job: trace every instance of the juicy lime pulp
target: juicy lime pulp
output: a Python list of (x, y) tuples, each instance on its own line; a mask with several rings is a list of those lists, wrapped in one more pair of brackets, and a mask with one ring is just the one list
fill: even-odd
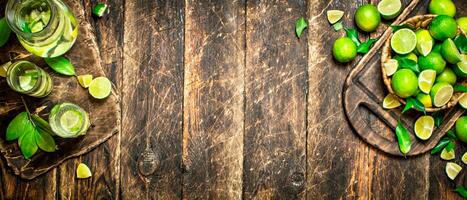
[(401, 104), (398, 99), (395, 95), (390, 93), (391, 94), (389, 94), (384, 98), (383, 103), (383, 108), (388, 109), (392, 109), (400, 106)]
[(396, 31), (394, 34), (391, 38), (391, 46), (394, 51), (399, 54), (407, 54), (413, 51), (416, 47), (417, 43), (417, 39), (416, 34), (411, 30), (406, 28)]
[(424, 29), (420, 29), (416, 31), (417, 43), (416, 49), (421, 55), (426, 56), (430, 53), (432, 49), (434, 44), (434, 40), (430, 34), (428, 30)]
[(92, 176), (91, 170), (90, 170), (88, 166), (82, 163), (80, 163), (77, 168), (76, 173), (77, 178), (82, 179), (88, 178)]
[(462, 169), (462, 167), (457, 164), (453, 162), (448, 162), (445, 169), (446, 173), (451, 180), (454, 180)]
[(328, 21), (332, 24), (334, 24), (340, 20), (343, 17), (344, 13), (344, 12), (340, 10), (328, 10), (327, 13), (327, 17)]
[(105, 77), (98, 77), (91, 82), (89, 86), (89, 92), (91, 95), (92, 96), (97, 99), (104, 99), (108, 97), (110, 95), (112, 87), (111, 82)]
[(93, 79), (93, 76), (91, 75), (81, 75), (77, 77), (78, 79), (79, 84), (84, 88), (88, 88)]
[(429, 70), (425, 70), (420, 73), (418, 79), (418, 85), (420, 90), (425, 93), (429, 93), (435, 81), (436, 76), (436, 72), (437, 71), (428, 69)]
[(441, 153), (440, 156), (443, 160), (451, 160), (455, 159), (455, 151), (453, 148), (451, 151), (447, 151), (446, 148), (444, 148)]
[(419, 118), (418, 118), (415, 123), (414, 130), (415, 134), (418, 138), (422, 140), (426, 140), (430, 138), (432, 134), (434, 127), (434, 121), (433, 117), (429, 116), (423, 116)]
[(442, 83), (437, 83), (433, 86), (431, 92), (430, 90), (430, 94), (433, 100), (433, 105), (437, 107), (441, 107), (447, 104), (451, 98), (452, 96), (454, 91), (452, 86), (451, 85), (447, 83), (441, 82)]
[(75, 110), (66, 110), (60, 117), (60, 123), (65, 130), (72, 133), (76, 133), (80, 131), (85, 120), (81, 113)]
[(383, 0), (379, 2), (377, 7), (378, 9), (378, 10), (384, 19), (392, 19), (398, 16), (402, 10), (402, 4), (400, 0)]
[(388, 62), (383, 63), (383, 66), (385, 70), (387, 76), (391, 76), (397, 71), (398, 67), (398, 61), (394, 59), (391, 59), (387, 61)]

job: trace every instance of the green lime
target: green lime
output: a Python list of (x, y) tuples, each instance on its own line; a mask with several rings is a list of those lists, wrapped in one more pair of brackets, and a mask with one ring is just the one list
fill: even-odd
[(328, 10), (327, 13), (327, 18), (330, 23), (330, 24), (334, 24), (340, 20), (343, 17), (344, 13), (344, 12), (340, 10)]
[(438, 83), (435, 83), (432, 88), (430, 92), (430, 94), (432, 98), (433, 105), (436, 107), (441, 107), (447, 104), (451, 98), (453, 94), (454, 90), (452, 86), (448, 83), (442, 82)]
[(455, 20), (451, 17), (446, 15), (440, 15), (436, 17), (435, 17), (431, 23), (429, 29), (430, 32), (433, 37), (434, 38), (438, 40), (443, 41), (447, 39), (448, 38), (454, 38), (457, 33), (457, 24)]
[(436, 77), (436, 82), (445, 82), (451, 84), (451, 85), (455, 85), (457, 81), (457, 77), (455, 73), (449, 68), (445, 68), (445, 70), (440, 74)]
[(81, 75), (77, 77), (78, 79), (79, 84), (84, 88), (88, 88), (93, 79), (93, 76), (91, 75)]
[(467, 17), (460, 17), (462, 18), (458, 18), (456, 21), (458, 25), (465, 34), (467, 34)]
[(91, 170), (90, 170), (88, 166), (82, 163), (80, 163), (77, 168), (76, 172), (77, 178), (82, 179), (88, 178), (92, 176)]
[(387, 20), (393, 19), (399, 15), (402, 10), (402, 4), (400, 0), (383, 0), (379, 2), (377, 8), (379, 12), (384, 19), (389, 19)]
[(394, 51), (399, 54), (407, 54), (411, 52), (416, 48), (417, 42), (417, 37), (415, 33), (411, 30), (406, 28), (399, 30), (395, 32), (391, 39), (391, 46)]
[(362, 30), (366, 32), (372, 32), (376, 30), (381, 21), (381, 17), (376, 6), (370, 4), (367, 4), (360, 6), (357, 10), (355, 14), (355, 21), (358, 27)]
[(462, 169), (462, 167), (457, 164), (453, 162), (448, 162), (446, 165), (446, 166), (445, 170), (448, 177), (452, 180), (454, 180)]
[(428, 93), (429, 93), (435, 81), (436, 77), (436, 71), (434, 70), (428, 69), (423, 71), (419, 74), (418, 81), (418, 86), (421, 91), (427, 94)]
[(434, 127), (434, 118), (430, 116), (426, 115), (428, 116), (423, 116), (417, 119), (414, 126), (414, 130), (415, 134), (418, 138), (422, 140), (426, 140), (430, 138), (432, 134)]
[(426, 108), (431, 108), (432, 106), (432, 100), (430, 95), (422, 93), (419, 93), (416, 97), (416, 99), (420, 101), (424, 106)]
[(417, 47), (416, 45), (417, 50), (421, 55), (425, 56), (429, 54), (432, 50), (434, 43), (434, 41), (428, 30), (424, 29), (420, 29), (416, 31), (417, 43)]
[(435, 43), (432, 49), (432, 53), (433, 52), (441, 54), (441, 50), (442, 42), (441, 44), (439, 43)]
[(440, 74), (445, 69), (446, 65), (446, 63), (443, 58), (439, 53), (432, 52), (425, 56), (420, 56), (418, 60), (419, 68), (420, 66), (421, 70), (431, 69), (435, 70), (437, 74)]
[(111, 82), (105, 77), (98, 77), (91, 82), (89, 86), (89, 92), (91, 95), (92, 96), (97, 99), (104, 99), (108, 97), (110, 95), (112, 87)]
[(455, 131), (458, 138), (460, 140), (463, 142), (467, 143), (467, 116), (461, 116), (456, 120), (455, 127)]
[(459, 102), (458, 102), (461, 107), (465, 109), (467, 109), (467, 93), (464, 93), (459, 100)]
[(456, 64), (461, 61), (461, 55), (453, 40), (451, 38), (447, 38), (442, 44), (441, 49), (441, 53), (444, 59), (448, 62), (452, 64)]
[(392, 77), (391, 85), (396, 95), (402, 98), (410, 97), (411, 96), (415, 95), (418, 89), (418, 81), (417, 77), (414, 72), (409, 69), (402, 69), (398, 71), (397, 71)]
[(444, 148), (441, 153), (440, 156), (443, 160), (451, 160), (455, 159), (455, 153), (454, 149), (450, 151), (447, 151), (446, 148)]
[(467, 76), (467, 55), (465, 54), (464, 53), (461, 57), (461, 59), (462, 61), (453, 66), (453, 70), (455, 74), (459, 77), (466, 78)]
[(454, 17), (456, 13), (456, 8), (452, 0), (432, 0), (429, 4), (428, 8), (430, 13), (432, 14), (439, 15), (445, 15), (449, 16)]
[(356, 45), (350, 38), (346, 37), (341, 37), (334, 42), (333, 49), (333, 55), (336, 60), (342, 63), (345, 63), (351, 61), (356, 57), (357, 53), (357, 47)]
[(398, 67), (398, 61), (394, 59), (390, 59), (384, 63), (383, 64), (384, 70), (385, 68), (386, 74), (387, 76), (391, 76), (397, 71)]
[(383, 108), (387, 109), (391, 109), (399, 107), (401, 104), (398, 99), (395, 95), (390, 93), (391, 94), (389, 94), (384, 98), (383, 103)]

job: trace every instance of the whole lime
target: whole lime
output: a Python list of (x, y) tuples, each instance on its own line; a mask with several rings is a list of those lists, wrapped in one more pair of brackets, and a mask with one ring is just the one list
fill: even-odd
[(445, 15), (449, 16), (454, 17), (456, 13), (456, 8), (452, 0), (432, 0), (429, 4), (428, 9), (431, 14), (441, 15)]
[(379, 11), (378, 11), (376, 6), (369, 4), (364, 4), (358, 8), (355, 14), (355, 21), (358, 27), (362, 30), (366, 32), (372, 32), (376, 30), (381, 21), (381, 17)]
[(467, 17), (462, 17), (458, 18), (456, 22), (463, 32), (467, 34)]
[(449, 68), (445, 68), (445, 70), (440, 74), (436, 77), (436, 82), (445, 82), (451, 84), (451, 85), (455, 85), (457, 81), (457, 77), (455, 73)]
[(446, 66), (446, 62), (441, 55), (441, 54), (435, 52), (431, 52), (426, 56), (420, 56), (418, 60), (419, 68), (420, 66), (421, 70), (431, 69), (435, 70), (437, 74), (439, 74), (443, 72)]
[(467, 142), (467, 116), (463, 116), (459, 118), (458, 118), (455, 124), (456, 136), (457, 134), (458, 139), (465, 143)]
[(457, 32), (457, 23), (452, 17), (445, 15), (439, 15), (433, 19), (430, 25), (429, 30), (431, 34), (435, 39), (443, 41), (448, 38), (453, 38), (456, 36)]
[(418, 89), (418, 81), (417, 77), (414, 72), (408, 69), (402, 69), (400, 70), (399, 70), (393, 75), (391, 84), (394, 91), (396, 95), (402, 98), (410, 97), (411, 96), (415, 95)]
[(334, 42), (333, 49), (333, 55), (336, 60), (342, 63), (344, 63), (348, 62), (352, 60), (356, 57), (357, 53), (357, 47), (355, 43), (349, 38), (347, 37), (341, 37)]

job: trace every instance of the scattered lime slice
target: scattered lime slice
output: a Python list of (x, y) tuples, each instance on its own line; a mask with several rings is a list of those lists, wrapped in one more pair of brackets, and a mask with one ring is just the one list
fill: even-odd
[(446, 173), (451, 180), (454, 180), (459, 173), (462, 169), (462, 167), (457, 164), (453, 162), (448, 162), (446, 165), (446, 170), (445, 168)]
[(452, 64), (456, 64), (462, 61), (461, 55), (453, 40), (451, 38), (447, 38), (442, 44), (441, 49), (441, 53), (444, 59), (448, 62)]
[(453, 87), (448, 83), (442, 82), (434, 84), (430, 93), (430, 94), (433, 100), (433, 105), (437, 107), (441, 107), (448, 103), (451, 98), (453, 94)]
[(99, 77), (95, 79), (91, 81), (91, 82), (89, 85), (89, 91), (90, 95), (97, 99), (104, 99), (108, 97), (110, 95), (111, 91), (112, 88), (111, 83), (106, 77)]
[(467, 109), (467, 93), (464, 93), (460, 99), (459, 100), (459, 104), (462, 108)]
[(436, 72), (435, 70), (427, 69), (429, 70), (425, 70), (420, 73), (418, 79), (418, 85), (420, 90), (425, 93), (429, 93), (435, 81), (436, 77)]
[(391, 76), (397, 71), (398, 67), (398, 61), (394, 59), (391, 59), (389, 60), (383, 64), (384, 70), (385, 68), (386, 74), (387, 76)]
[(400, 0), (381, 0), (377, 7), (378, 9), (378, 10), (384, 19), (393, 19), (399, 15), (402, 9), (402, 4)]
[(451, 160), (455, 159), (455, 152), (454, 150), (448, 151), (447, 152), (446, 148), (444, 148), (441, 153), (440, 156), (443, 160)]
[(79, 84), (84, 88), (88, 88), (93, 79), (93, 76), (91, 75), (81, 75), (77, 77), (78, 79)]
[(92, 176), (92, 174), (88, 166), (82, 163), (80, 163), (77, 168), (76, 174), (78, 179), (84, 179), (88, 178)]
[(391, 94), (389, 94), (384, 98), (383, 103), (383, 108), (387, 109), (391, 109), (399, 107), (401, 104), (395, 95), (390, 93)]
[(462, 157), (461, 159), (464, 164), (467, 164), (467, 152), (465, 152)]
[(416, 31), (417, 43), (416, 49), (421, 55), (426, 56), (431, 52), (434, 44), (434, 40), (430, 34), (430, 33), (428, 30), (424, 29), (420, 29)]
[(418, 118), (415, 123), (414, 130), (415, 134), (418, 138), (422, 140), (426, 140), (430, 138), (432, 134), (434, 127), (434, 118), (430, 116), (423, 116), (419, 118)]
[(344, 13), (344, 12), (340, 10), (328, 10), (327, 13), (327, 18), (329, 22), (329, 23), (334, 24), (340, 20), (343, 17)]
[(394, 51), (399, 54), (407, 54), (413, 51), (416, 47), (417, 43), (417, 39), (416, 35), (412, 30), (405, 28), (399, 30), (395, 32), (391, 39), (391, 46)]

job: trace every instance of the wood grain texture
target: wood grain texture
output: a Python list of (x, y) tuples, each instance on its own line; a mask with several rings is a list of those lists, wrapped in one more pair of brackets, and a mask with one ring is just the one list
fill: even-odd
[(245, 100), (244, 164), (243, 179), (243, 199), (283, 199), (306, 198), (304, 193), (306, 168), (305, 158), (306, 152), (306, 101), (308, 88), (307, 75), (307, 38), (305, 34), (300, 40), (295, 36), (294, 29), (295, 20), (302, 16), (306, 16), (306, 2), (298, 0), (292, 1), (247, 1), (246, 47)]
[(185, 39), (185, 70), (183, 156), (183, 163), (185, 170), (183, 184), (183, 199), (240, 199), (242, 192), (243, 151), (243, 132), (244, 114), (243, 105), (244, 77), (245, 7), (245, 1), (241, 0), (231, 1), (194, 1), (188, 0), (186, 4)]

